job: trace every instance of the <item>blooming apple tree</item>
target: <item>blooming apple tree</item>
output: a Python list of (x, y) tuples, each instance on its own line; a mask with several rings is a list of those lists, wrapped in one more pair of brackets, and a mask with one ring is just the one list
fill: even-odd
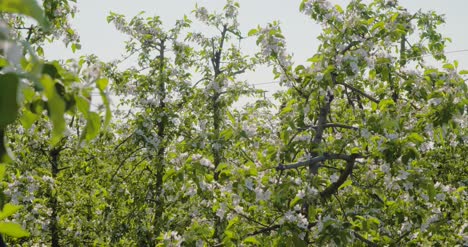
[[(251, 35), (257, 35), (262, 51), (270, 60), (276, 74), (288, 90), (278, 96), (282, 104), (279, 116), (281, 145), (278, 150), (277, 174), (285, 181), (281, 183), (287, 193), (274, 193), (271, 197), (282, 197), (284, 214), (278, 219), (280, 240), (322, 245), (332, 243), (339, 245), (361, 242), (367, 245), (397, 245), (401, 243), (438, 243), (442, 245), (456, 245), (466, 241), (465, 227), (466, 207), (466, 170), (462, 162), (466, 159), (466, 102), (467, 86), (461, 75), (467, 72), (457, 70), (457, 62), (449, 62), (444, 55), (445, 39), (437, 31), (437, 26), (443, 23), (443, 18), (433, 12), (409, 12), (395, 1), (376, 1), (366, 4), (361, 1), (351, 1), (345, 9), (325, 0), (311, 0), (301, 2), (300, 10), (323, 27), (323, 32), (318, 38), (321, 43), (316, 53), (309, 60), (310, 64), (294, 66), (287, 52), (285, 40), (277, 23), (251, 31)], [(441, 68), (431, 66), (427, 61), (428, 56), (442, 64)], [(286, 180), (297, 180), (296, 184), (287, 184)]]
[[(2, 188), (0, 233), (9, 235), (7, 242), (20, 245), (201, 246), (273, 245), (278, 246), (374, 246), (425, 245), (460, 246), (468, 244), (467, 211), (467, 97), (466, 70), (459, 69), (457, 61), (450, 61), (443, 55), (447, 40), (436, 30), (445, 20), (434, 12), (409, 12), (395, 0), (351, 1), (343, 7), (326, 0), (302, 0), (299, 10), (322, 27), (318, 49), (303, 65), (295, 64), (278, 21), (252, 30), (247, 35), (257, 40), (259, 52), (250, 56), (242, 52), (242, 40), (246, 39), (238, 27), (239, 3), (228, 1), (221, 12), (213, 12), (200, 6), (169, 28), (157, 17), (147, 17), (142, 13), (129, 20), (122, 15), (111, 13), (107, 20), (128, 37), (124, 58), (111, 63), (101, 63), (94, 55), (77, 60), (43, 62), (37, 55), (44, 41), (60, 35), (76, 49), (79, 39), (66, 22), (75, 12), (69, 3), (59, 6), (57, 1), (43, 1), (44, 10), (23, 0), (29, 11), (0, 4), (3, 11), (36, 17), (40, 24), (23, 30), (26, 21), (14, 14), (2, 14), (1, 42), (0, 103), (1, 162), (9, 164), (1, 167)], [(274, 102), (239, 78), (241, 74), (252, 70), (261, 63), (268, 64), (284, 89), (274, 94)], [(102, 97), (102, 104), (94, 109), (92, 104), (95, 93)], [(109, 90), (116, 96), (113, 110), (106, 95)], [(249, 102), (240, 106), (240, 96), (248, 96)]]

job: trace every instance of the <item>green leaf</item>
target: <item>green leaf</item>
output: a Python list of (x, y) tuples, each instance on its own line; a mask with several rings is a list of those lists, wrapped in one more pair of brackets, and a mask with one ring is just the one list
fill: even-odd
[(226, 237), (228, 240), (231, 239), (235, 239), (236, 237), (235, 238), (235, 233), (232, 231), (228, 230), (227, 229), (224, 233)]
[(351, 151), (352, 154), (360, 154), (361, 152), (361, 148), (359, 147), (353, 147)]
[(167, 171), (166, 172), (163, 177), (163, 181), (167, 181), (169, 179), (174, 175), (176, 174), (176, 171), (174, 169), (170, 169)]
[(293, 111), (293, 110), (292, 106), (288, 104), (287, 106), (282, 109), (279, 115), (282, 116), (285, 114), (289, 113), (289, 112)]
[(5, 129), (1, 128), (0, 129), (0, 162), (5, 163), (9, 163), (13, 160), (13, 156), (11, 153), (10, 149), (6, 146), (6, 142)]
[(2, 0), (0, 3), (0, 12), (4, 12), (21, 14), (29, 16), (33, 18), (45, 29), (49, 29), (49, 24), (46, 18), (42, 9), (35, 0)]
[(225, 228), (228, 230), (232, 228), (234, 226), (240, 221), (239, 217), (236, 216), (232, 218), (229, 222), (227, 227)]
[(455, 69), (454, 65), (447, 63), (448, 64), (444, 64), (443, 67), (444, 68), (450, 70), (454, 70)]
[(343, 189), (351, 185), (352, 185), (352, 180), (348, 180), (350, 179), (346, 180), (338, 189), (340, 189), (338, 190)]
[(391, 99), (384, 99), (380, 101), (378, 105), (379, 105), (379, 109), (382, 111), (383, 111), (395, 105), (395, 102)]
[(90, 104), (89, 100), (82, 96), (75, 96), (75, 99), (78, 110), (85, 116), (83, 117), (87, 118), (88, 117), (88, 113), (90, 108)]
[(380, 220), (374, 217), (369, 217), (368, 221), (369, 225), (377, 225), (377, 226), (381, 224), (381, 222), (379, 221)]
[(333, 65), (329, 65), (325, 71), (322, 73), (325, 75), (327, 75), (335, 71), (335, 67)]
[(22, 115), (20, 119), (21, 123), (24, 128), (25, 129), (29, 129), (39, 117), (39, 115), (37, 115), (28, 110), (25, 110)]
[(100, 94), (103, 102), (106, 109), (105, 116), (105, 118), (103, 126), (106, 127), (107, 127), (110, 122), (111, 118), (112, 118), (112, 114), (109, 101), (107, 95), (103, 92), (105, 91), (101, 91)]
[(33, 87), (23, 87), (22, 89), (23, 95), (25, 100), (29, 102), (33, 100), (35, 95), (35, 91)]
[(418, 144), (424, 142), (424, 137), (417, 133), (413, 133), (409, 135), (408, 139), (413, 142)]
[(6, 169), (6, 168), (5, 164), (0, 164), (0, 181), (1, 181), (3, 180)]
[(52, 79), (60, 79), (61, 77), (61, 76), (58, 71), (56, 67), (53, 63), (47, 63), (43, 65), (42, 69), (42, 73), (45, 74), (49, 75)]
[(225, 139), (223, 140), (227, 140), (231, 139), (234, 133), (232, 129), (228, 128), (229, 129), (226, 129), (220, 133), (220, 137), (222, 137)]
[(461, 75), (465, 75), (468, 74), (468, 70), (462, 70), (458, 73)]
[(8, 203), (4, 205), (3, 209), (0, 213), (0, 220), (2, 220), (12, 215), (18, 211), (18, 210), (22, 207), (18, 205), (14, 205), (12, 204)]
[(291, 201), (289, 206), (291, 207), (289, 208), (293, 208), (297, 203), (301, 201), (301, 198), (297, 197), (296, 197)]
[(228, 110), (227, 115), (229, 119), (233, 125), (236, 123), (235, 119), (230, 111), (229, 112)]
[(84, 136), (87, 141), (89, 141), (96, 137), (99, 133), (101, 125), (101, 121), (100, 117), (97, 113), (93, 112), (90, 112), (88, 116), (88, 121), (84, 133), (85, 131)]
[(77, 51), (75, 50), (80, 50), (81, 49), (81, 45), (79, 44), (74, 43), (74, 44), (71, 45), (72, 52), (74, 53)]
[[(112, 115), (108, 98), (105, 92), (106, 87), (107, 87), (109, 82), (107, 78), (101, 78), (96, 81), (96, 85), (98, 88), (99, 89), (102, 100), (106, 109), (104, 125), (103, 124), (104, 127), (108, 126), (109, 123)], [(89, 104), (88, 107), (89, 109)]]
[(385, 23), (382, 21), (377, 23), (371, 28), (371, 32), (374, 32), (375, 29), (383, 29), (385, 27)]
[(337, 4), (334, 6), (337, 11), (341, 14), (345, 13), (344, 12), (341, 6)]
[(398, 18), (399, 14), (397, 11), (396, 13), (392, 15), (391, 20), (391, 22), (396, 22), (394, 21)]
[(261, 244), (255, 237), (251, 236), (249, 237), (246, 238), (246, 240), (245, 238), (243, 242), (247, 244), (248, 242), (248, 244), (261, 245)]
[(107, 78), (101, 78), (96, 81), (96, 86), (97, 86), (99, 90), (104, 91), (107, 86), (109, 82)]
[(258, 30), (256, 29), (252, 29), (248, 32), (248, 36), (253, 36), (257, 34), (258, 32)]
[(9, 124), (15, 121), (17, 117), (18, 113), (17, 93), (19, 81), (18, 75), (11, 73), (6, 74), (0, 75), (0, 129), (4, 128)]
[(0, 233), (5, 235), (8, 236), (16, 238), (28, 237), (29, 235), (29, 233), (22, 228), (19, 224), (10, 222), (0, 222)]
[(65, 122), (64, 114), (66, 109), (64, 100), (62, 98), (59, 94), (56, 89), (55, 83), (50, 76), (44, 75), (41, 79), (41, 83), (44, 88), (45, 94), (47, 98), (47, 102), (48, 106), (49, 116), (52, 121), (53, 125), (53, 129), (52, 133), (51, 144), (53, 145), (57, 144), (61, 137), (66, 127)]

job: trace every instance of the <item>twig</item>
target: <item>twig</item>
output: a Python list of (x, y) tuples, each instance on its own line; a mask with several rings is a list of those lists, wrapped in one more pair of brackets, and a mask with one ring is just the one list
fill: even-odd
[(354, 158), (350, 158), (352, 159), (347, 160), (347, 164), (345, 170), (341, 172), (340, 176), (337, 181), (333, 183), (323, 191), (320, 194), (322, 198), (327, 199), (332, 195), (336, 193), (340, 186), (347, 180), (349, 175), (351, 174), (355, 163)]
[(353, 234), (360, 240), (366, 244), (367, 244), (367, 246), (375, 247), (379, 246), (377, 244), (365, 238), (361, 235), (358, 233), (354, 231), (353, 230)]
[(343, 124), (337, 123), (326, 123), (326, 124), (314, 126), (308, 126), (304, 128), (299, 128), (299, 130), (316, 129), (320, 127), (327, 128), (336, 128), (334, 127), (340, 128), (351, 129), (355, 130), (359, 130), (359, 128)]
[(347, 88), (350, 89), (355, 92), (361, 95), (378, 104), (381, 101), (369, 95), (354, 87), (350, 85), (343, 82), (336, 82), (336, 84), (342, 85)]
[(296, 168), (312, 165), (319, 162), (329, 160), (337, 160), (354, 161), (355, 158), (363, 158), (363, 156), (358, 154), (351, 155), (339, 154), (329, 154), (325, 153), (325, 154), (303, 161), (292, 164), (287, 165), (279, 164), (276, 168), (276, 170), (281, 171), (291, 169), (298, 169)]
[(280, 225), (272, 225), (274, 226), (270, 226), (256, 231), (252, 233), (250, 233), (246, 236), (252, 236), (265, 233), (275, 230), (276, 230), (280, 228)]

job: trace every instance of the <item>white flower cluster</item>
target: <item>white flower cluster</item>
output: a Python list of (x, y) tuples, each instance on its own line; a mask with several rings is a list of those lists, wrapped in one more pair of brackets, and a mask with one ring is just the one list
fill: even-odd
[(208, 22), (209, 18), (209, 15), (208, 10), (204, 7), (200, 7), (195, 10), (195, 14), (196, 18), (197, 18), (201, 21), (204, 22)]
[(271, 195), (271, 191), (265, 190), (260, 185), (256, 187), (254, 191), (255, 191), (256, 197), (256, 201), (265, 201), (269, 200)]
[(43, 5), (45, 10), (49, 11), (53, 9), (53, 14), (55, 19), (60, 20), (60, 28), (51, 28), (52, 35), (56, 40), (62, 37), (62, 41), (67, 45), (70, 43), (74, 43), (79, 42), (80, 38), (76, 31), (71, 27), (70, 23), (69, 16), (74, 16), (78, 13), (78, 9), (75, 2), (72, 6), (69, 6), (73, 3), (71, 1), (64, 4), (52, 5), (52, 1), (44, 1)]
[(278, 62), (281, 66), (286, 68), (292, 65), (291, 57), (287, 53), (285, 49), (286, 45), (285, 39), (280, 34), (280, 27), (276, 24), (269, 24), (268, 26), (259, 30), (259, 36), (263, 38), (260, 39), (260, 46), (263, 56), (267, 58), (268, 57), (273, 56), (277, 58)]
[(285, 223), (291, 223), (295, 224), (300, 228), (306, 230), (308, 229), (308, 222), (306, 218), (303, 214), (299, 213), (294, 212), (296, 211), (288, 210), (284, 215), (279, 221), (280, 226), (281, 225)]
[[(343, 17), (334, 6), (334, 5), (327, 0), (310, 0), (306, 2), (305, 1), (303, 10), (304, 14), (305, 14), (309, 16), (314, 14), (318, 14), (322, 17), (323, 21), (323, 23), (321, 24), (327, 25), (328, 22), (334, 20), (339, 22), (343, 22)], [(320, 12), (321, 13), (316, 13), (316, 8), (317, 6)]]
[(11, 198), (11, 203), (15, 204), (19, 204), (22, 202), (32, 202), (35, 198), (34, 193), (38, 190), (39, 186), (33, 176), (30, 175), (26, 176), (19, 176), (21, 177), (12, 176), (12, 182), (8, 184), (8, 187), (4, 190), (4, 194)]
[(194, 12), (197, 19), (206, 24), (212, 24), (219, 27), (226, 25), (230, 29), (237, 29), (239, 25), (237, 21), (238, 11), (238, 4), (232, 1), (227, 1), (227, 3), (224, 7), (223, 14), (215, 14), (217, 13), (210, 14), (205, 7), (197, 7)]
[(90, 81), (94, 81), (98, 79), (100, 77), (101, 73), (101, 65), (97, 63), (93, 64), (86, 69), (86, 76), (89, 80)]
[(117, 30), (125, 34), (131, 35), (132, 34), (132, 30), (130, 28), (127, 24), (124, 18), (125, 17), (118, 15), (120, 16), (114, 16), (116, 17), (112, 19), (112, 21)]
[(214, 169), (214, 165), (209, 159), (205, 158), (200, 154), (194, 154), (193, 156), (192, 154), (192, 160), (195, 162), (199, 161), (198, 162), (203, 166), (212, 169)]
[(257, 133), (257, 131), (256, 126), (252, 125), (253, 124), (243, 123), (243, 129), (246, 134), (249, 138), (254, 137)]
[(224, 8), (226, 18), (230, 18), (232, 19), (237, 17), (238, 15), (238, 9), (234, 2), (232, 1), (228, 1)]
[(138, 135), (143, 138), (147, 147), (148, 148), (152, 148), (157, 149), (159, 146), (161, 141), (159, 137), (154, 133), (151, 133), (147, 135), (146, 136), (142, 129), (138, 129), (134, 132)]
[(183, 241), (184, 241), (183, 237), (179, 235), (179, 233), (175, 231), (169, 231), (171, 232), (166, 232), (163, 234), (163, 238), (165, 245), (170, 246), (181, 246)]
[(43, 185), (52, 186), (55, 182), (53, 178), (45, 175), (40, 178), (35, 177), (29, 174), (23, 174), (19, 176), (13, 175), (4, 192), (5, 195), (10, 198), (10, 203), (23, 206), (28, 209), (14, 215), (12, 220), (21, 224), (23, 228), (27, 229), (33, 236), (39, 236), (49, 229), (50, 218), (52, 211), (41, 203), (38, 199), (37, 195)]

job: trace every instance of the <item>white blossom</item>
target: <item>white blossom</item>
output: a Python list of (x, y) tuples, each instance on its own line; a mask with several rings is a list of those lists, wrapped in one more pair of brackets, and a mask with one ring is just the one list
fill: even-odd
[(335, 173), (330, 176), (330, 181), (333, 183), (335, 183), (337, 180), (338, 182), (339, 176), (337, 173)]
[(205, 158), (203, 158), (199, 161), (201, 165), (206, 167), (214, 169), (215, 168), (213, 163), (209, 160)]
[(270, 191), (264, 191), (259, 187), (258, 186), (255, 190), (256, 196), (256, 201), (265, 201), (269, 200), (271, 193)]
[(305, 197), (305, 193), (304, 190), (298, 190), (297, 194), (296, 195), (297, 198), (303, 199)]
[(446, 197), (447, 196), (443, 193), (439, 193), (435, 196), (436, 200), (440, 201), (444, 201)]

